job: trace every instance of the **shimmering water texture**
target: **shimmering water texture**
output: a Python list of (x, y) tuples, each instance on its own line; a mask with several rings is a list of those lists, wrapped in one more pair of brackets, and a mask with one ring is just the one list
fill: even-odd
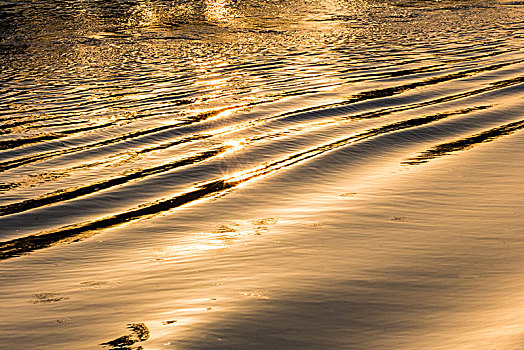
[(524, 5), (523, 1), (445, 0), (328, 0), (68, 1), (4, 1), (0, 3), (0, 349), (524, 349)]

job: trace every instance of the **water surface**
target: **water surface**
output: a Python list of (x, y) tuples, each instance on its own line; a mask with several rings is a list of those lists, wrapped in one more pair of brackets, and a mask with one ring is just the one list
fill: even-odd
[(523, 324), (524, 182), (524, 104), (523, 3), (518, 1), (339, 1), (335, 0), (283, 1), (5, 1), (0, 2), (0, 343), (5, 349), (320, 349), (520, 349), (524, 344)]

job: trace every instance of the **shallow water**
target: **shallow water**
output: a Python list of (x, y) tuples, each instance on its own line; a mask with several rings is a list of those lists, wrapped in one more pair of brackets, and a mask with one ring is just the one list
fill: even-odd
[(0, 348), (11, 349), (342, 349), (521, 349), (524, 345), (524, 239), (524, 132), (524, 7), (521, 1), (339, 1), (333, 0), (285, 1), (6, 1), (0, 3)]

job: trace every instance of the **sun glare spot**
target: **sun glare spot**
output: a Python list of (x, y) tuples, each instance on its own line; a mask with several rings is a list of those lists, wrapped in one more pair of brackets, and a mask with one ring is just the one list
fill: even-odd
[(235, 17), (234, 11), (228, 5), (228, 0), (208, 0), (206, 3), (206, 8), (205, 15), (207, 20), (214, 21), (226, 21)]
[(225, 145), (231, 147), (228, 151), (229, 152), (231, 152), (236, 151), (240, 149), (246, 144), (246, 140), (243, 138), (235, 140), (230, 140), (225, 143)]

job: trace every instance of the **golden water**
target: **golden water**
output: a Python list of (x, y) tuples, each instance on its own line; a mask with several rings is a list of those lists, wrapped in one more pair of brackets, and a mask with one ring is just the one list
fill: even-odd
[(524, 123), (524, 9), (522, 1), (459, 0), (455, 1), (362, 0), (232, 1), (3, 1), (0, 8), (0, 349), (337, 349), (521, 349), (524, 345)]

